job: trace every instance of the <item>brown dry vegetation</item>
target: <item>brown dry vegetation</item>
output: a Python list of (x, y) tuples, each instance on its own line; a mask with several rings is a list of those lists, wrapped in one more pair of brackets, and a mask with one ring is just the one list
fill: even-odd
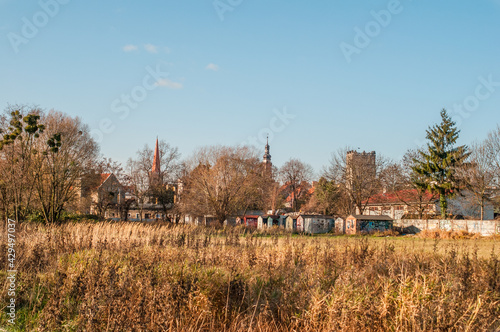
[[(17, 230), (17, 267), (18, 271), (17, 328), (23, 331), (383, 331), (436, 331), (441, 330), (476, 331), (493, 331), (500, 327), (500, 264), (493, 248), (490, 255), (479, 255), (475, 248), (460, 250), (455, 245), (439, 252), (440, 240), (405, 239), (407, 245), (381, 238), (318, 237), (252, 233), (242, 228), (215, 229), (199, 227), (119, 223), (81, 224), (55, 226), (23, 225)], [(419, 250), (419, 242), (432, 242), (433, 250)], [(1, 251), (8, 252), (4, 232)], [(5, 283), (3, 291), (4, 304), (8, 300)], [(495, 242), (490, 240), (466, 240), (483, 241), (492, 247)], [(6, 326), (6, 317), (3, 313), (0, 324)], [(2, 266), (6, 266), (6, 256), (2, 255)]]
[(481, 238), (481, 234), (473, 233), (463, 230), (454, 231), (438, 230), (423, 230), (417, 234), (419, 238), (443, 239), (476, 239)]

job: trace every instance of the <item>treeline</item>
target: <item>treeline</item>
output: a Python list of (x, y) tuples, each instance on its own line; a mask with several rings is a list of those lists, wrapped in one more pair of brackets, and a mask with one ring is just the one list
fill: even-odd
[(37, 108), (31, 108), (24, 106), (9, 106), (0, 121), (0, 210), (3, 218), (8, 217), (19, 221), (37, 218), (50, 223), (59, 221), (64, 212), (75, 208), (77, 189), (80, 185), (80, 180), (89, 169), (93, 169), (98, 157), (98, 144), (90, 137), (88, 126), (84, 125), (79, 118), (73, 118), (61, 112), (51, 111), (46, 113)]
[[(442, 217), (449, 217), (448, 199), (467, 191), (473, 204), (480, 208), (482, 217), (486, 204), (496, 204), (496, 193), (500, 172), (500, 127), (490, 133), (486, 141), (458, 147), (459, 130), (445, 111), (441, 111), (441, 122), (430, 127), (427, 131), (428, 146), (420, 150), (409, 150), (401, 161), (392, 161), (379, 154), (359, 154), (346, 147), (332, 154), (330, 164), (317, 176), (310, 165), (297, 159), (291, 159), (279, 168), (262, 163), (262, 157), (256, 148), (245, 146), (211, 146), (198, 149), (189, 157), (182, 160), (178, 149), (160, 139), (159, 146), (160, 169), (153, 174), (153, 149), (146, 145), (127, 161), (125, 166), (99, 154), (98, 144), (91, 138), (88, 127), (78, 119), (56, 111), (45, 112), (39, 109), (25, 106), (10, 106), (0, 118), (0, 216), (20, 220), (42, 220), (48, 223), (59, 222), (67, 212), (82, 211), (82, 190), (97, 186), (89, 183), (92, 174), (113, 173), (134, 197), (120, 202), (121, 218), (126, 219), (128, 210), (132, 205), (142, 212), (151, 202), (164, 211), (163, 215), (178, 216), (177, 221), (183, 215), (212, 215), (221, 223), (230, 216), (254, 210), (275, 211), (301, 211), (344, 216), (365, 210), (371, 198), (384, 191), (393, 193), (416, 217), (423, 218), (429, 204), (439, 199)], [(113, 200), (101, 195), (99, 201), (91, 202), (102, 219), (109, 208), (117, 207)]]
[(333, 154), (329, 166), (325, 168), (314, 195), (306, 209), (323, 209), (325, 213), (347, 215), (356, 211), (366, 211), (371, 199), (382, 192), (387, 192), (397, 199), (415, 218), (434, 217), (427, 215), (427, 207), (439, 200), (440, 215), (442, 219), (451, 217), (448, 205), (449, 199), (461, 196), (462, 201), (477, 208), (482, 220), (484, 216), (485, 207), (489, 204), (498, 206), (498, 190), (500, 175), (500, 127), (490, 133), (484, 142), (475, 142), (469, 146), (457, 144), (460, 132), (445, 110), (441, 110), (441, 123), (430, 126), (426, 132), (427, 145), (420, 149), (409, 149), (400, 160), (394, 161), (379, 154), (373, 159), (360, 157), (356, 158), (349, 158), (349, 148), (341, 149)]
[(255, 151), (249, 148), (211, 147), (198, 150), (185, 165), (183, 181), (185, 186), (183, 199), (180, 200), (180, 210), (186, 213), (215, 216), (221, 223), (228, 216), (254, 209), (276, 211), (280, 209), (343, 216), (366, 211), (371, 199), (382, 193), (387, 192), (394, 196), (400, 204), (406, 206), (409, 213), (418, 218), (439, 217), (430, 215), (429, 206), (438, 202), (439, 208), (438, 213), (441, 218), (453, 218), (448, 203), (450, 198), (461, 196), (461, 203), (476, 207), (482, 220), (487, 204), (498, 205), (497, 197), (500, 174), (500, 127), (490, 133), (486, 140), (469, 146), (457, 144), (460, 132), (445, 110), (441, 110), (441, 122), (429, 127), (426, 133), (427, 146), (419, 150), (409, 150), (399, 162), (374, 153), (357, 153), (347, 146), (332, 154), (330, 164), (322, 170), (319, 180), (311, 183), (315, 176), (310, 165), (297, 159), (290, 159), (279, 169), (274, 167), (266, 172), (261, 171), (264, 166)]

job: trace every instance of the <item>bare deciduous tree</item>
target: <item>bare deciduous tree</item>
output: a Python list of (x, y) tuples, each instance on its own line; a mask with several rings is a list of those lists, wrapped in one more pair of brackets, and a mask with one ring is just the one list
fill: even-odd
[[(78, 197), (77, 191), (81, 180), (90, 169), (94, 169), (99, 149), (95, 141), (91, 138), (88, 126), (84, 125), (79, 118), (73, 118), (60, 112), (50, 111), (47, 115), (42, 117), (42, 122), (46, 125), (46, 129), (42, 135), (37, 147), (39, 151), (44, 151), (37, 154), (36, 166), (40, 171), (36, 181), (35, 186), (42, 213), (46, 222), (58, 222), (62, 211), (70, 204), (74, 203)], [(45, 142), (49, 146), (45, 149)]]
[(332, 215), (336, 214), (339, 215), (343, 212), (341, 208), (341, 204), (339, 204), (341, 199), (341, 192), (338, 185), (334, 181), (330, 181), (323, 177), (321, 177), (315, 187), (314, 192), (306, 206), (307, 212), (320, 212), (326, 215)]
[(248, 147), (211, 146), (197, 150), (188, 162), (188, 175), (183, 179), (184, 185), (182, 200), (182, 209), (185, 214), (200, 215), (213, 215), (221, 225), (230, 215), (240, 211), (245, 210), (261, 201), (263, 193), (262, 187), (263, 177), (263, 169), (255, 150)]
[(380, 176), (381, 185), (386, 192), (396, 193), (401, 190), (408, 188), (408, 179), (402, 162), (389, 161), (385, 168), (381, 171)]
[(313, 176), (313, 170), (311, 166), (297, 159), (292, 158), (285, 163), (280, 169), (280, 176), (284, 184), (289, 186), (291, 191), (291, 200), (292, 198), (291, 207), (293, 211), (297, 210), (296, 201), (297, 203), (297, 190), (303, 182), (309, 182)]
[(36, 144), (39, 139), (39, 135), (44, 131), (45, 127), (40, 121), (42, 111), (35, 107), (31, 107), (15, 105), (7, 108), (4, 116), (0, 117), (0, 133), (1, 137), (0, 144), (0, 197), (2, 204), (2, 214), (6, 217), (11, 217), (18, 221), (25, 219), (35, 208), (33, 197), (34, 191), (34, 184), (38, 175), (40, 170), (34, 165), (37, 152)]
[(113, 160), (110, 158), (102, 157), (97, 163), (97, 170), (96, 168), (97, 173), (109, 173), (114, 174), (117, 178), (122, 184), (126, 182), (127, 178), (125, 171), (121, 163)]
[(428, 209), (429, 205), (434, 205), (436, 200), (438, 199), (438, 195), (431, 192), (419, 185), (421, 183), (425, 180), (423, 176), (413, 171), (413, 167), (415, 166), (415, 160), (419, 161), (423, 161), (421, 154), (415, 150), (408, 150), (403, 157), (400, 164), (401, 174), (400, 182), (399, 186), (400, 190), (396, 194), (400, 201), (404, 203), (407, 207), (410, 215), (416, 215), (418, 219), (422, 219), (427, 216)]
[(150, 169), (144, 166), (140, 159), (136, 160), (130, 158), (127, 162), (126, 173), (127, 171), (127, 185), (131, 187), (135, 198), (135, 203), (137, 206), (137, 208), (140, 212), (140, 220), (142, 221), (143, 212), (145, 205), (148, 201), (150, 178)]
[(485, 148), (485, 152), (488, 156), (490, 167), (492, 167), (496, 176), (497, 184), (498, 186), (498, 180), (500, 177), (500, 126), (497, 126), (497, 128), (491, 132), (489, 134), (487, 138), (484, 143)]
[(280, 183), (274, 178), (278, 175), (278, 170), (273, 166), (272, 172), (266, 176), (264, 176), (264, 183), (263, 187), (264, 191), (263, 204), (266, 210), (270, 210), (274, 213), (283, 206), (283, 199), (281, 193)]
[(480, 210), (480, 217), (483, 221), (485, 208), (487, 203), (491, 202), (494, 194), (494, 187), (496, 182), (495, 165), (495, 160), (490, 158), (488, 151), (488, 140), (482, 144), (475, 143), (471, 145), (470, 149), (471, 153), (467, 161), (457, 169), (457, 176), (464, 186), (472, 195), (474, 201), (472, 205), (478, 206)]
[(339, 185), (341, 189), (349, 199), (351, 203), (350, 213), (355, 213), (356, 208), (363, 214), (369, 201), (369, 199), (382, 190), (381, 174), (387, 163), (386, 159), (373, 153), (358, 153), (349, 148), (343, 148), (332, 154), (332, 156), (329, 167), (324, 171), (324, 175), (327, 179), (332, 180)]
[(500, 197), (498, 196), (498, 192), (500, 185), (500, 126), (497, 126), (497, 128), (491, 132), (489, 134), (485, 142), (487, 153), (489, 158), (492, 165), (495, 176), (495, 185), (496, 195), (494, 200), (497, 210), (500, 206)]
[(129, 159), (127, 165), (127, 177), (129, 184), (133, 187), (137, 205), (142, 217), (142, 212), (146, 203), (150, 202), (161, 206), (164, 218), (166, 218), (167, 212), (171, 210), (174, 206), (174, 193), (172, 185), (176, 183), (180, 173), (179, 161), (180, 155), (177, 148), (172, 146), (163, 140), (158, 141), (158, 148), (160, 163), (160, 168), (156, 174), (152, 174), (154, 154), (154, 150), (146, 145), (136, 153), (136, 159)]

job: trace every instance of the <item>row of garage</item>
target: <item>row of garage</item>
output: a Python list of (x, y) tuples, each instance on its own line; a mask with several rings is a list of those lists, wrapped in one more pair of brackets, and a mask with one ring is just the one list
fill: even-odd
[(345, 219), (338, 217), (321, 215), (301, 214), (291, 214), (287, 215), (248, 215), (236, 219), (236, 224), (242, 224), (248, 227), (253, 227), (259, 229), (263, 229), (275, 227), (286, 229), (293, 232), (298, 232), (310, 234), (319, 234), (333, 232), (340, 234), (348, 234), (369, 233), (379, 231), (385, 231), (393, 228), (393, 221), (390, 217), (386, 216), (352, 215)]

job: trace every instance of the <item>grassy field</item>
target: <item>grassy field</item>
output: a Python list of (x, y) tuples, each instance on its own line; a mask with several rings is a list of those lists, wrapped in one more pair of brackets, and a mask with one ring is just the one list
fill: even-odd
[[(382, 237), (306, 236), (284, 234), (274, 231), (264, 234), (237, 228), (218, 229), (188, 226), (150, 225), (126, 223), (81, 223), (56, 226), (24, 225), (17, 229), (16, 258), (17, 271), (16, 327), (9, 326), (7, 319), (8, 287), (5, 271), (0, 277), (5, 280), (2, 293), (4, 307), (0, 325), (14, 331), (341, 331), (494, 331), (500, 327), (500, 244), (498, 239), (471, 239), (451, 240), (410, 237)], [(7, 254), (6, 235), (4, 230), (0, 249)], [(2, 266), (7, 266), (6, 255), (2, 255)]]

